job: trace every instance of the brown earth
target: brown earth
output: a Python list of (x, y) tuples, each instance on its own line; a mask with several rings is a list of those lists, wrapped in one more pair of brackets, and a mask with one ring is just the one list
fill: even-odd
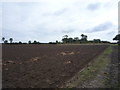
[(108, 47), (110, 45), (26, 45), (28, 44), (24, 45), (20, 44), (22, 45), (3, 45), (2, 48), (2, 82), (3, 88), (46, 88), (55, 87), (53, 88), (59, 87), (62, 85), (71, 78), (78, 72), (83, 68), (92, 60), (96, 57)]

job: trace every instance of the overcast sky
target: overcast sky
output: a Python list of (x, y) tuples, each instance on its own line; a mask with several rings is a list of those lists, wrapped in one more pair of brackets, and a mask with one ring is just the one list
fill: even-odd
[(16, 2), (12, 0), (12, 2), (7, 2), (7, 0), (3, 1), (5, 2), (0, 3), (0, 19), (2, 19), (0, 23), (0, 28), (2, 28), (2, 36), (8, 39), (11, 37), (16, 41), (22, 41), (26, 42), (30, 40), (32, 41), (36, 40), (40, 42), (42, 42), (57, 41), (55, 40), (61, 41), (62, 37), (63, 36), (67, 34), (68, 36), (73, 38), (77, 37), (81, 38), (80, 34), (84, 34), (88, 36), (88, 40), (99, 39), (103, 40), (112, 41), (113, 37), (117, 34), (118, 34), (118, 1), (120, 0), (39, 0), (37, 3), (37, 0), (33, 0), (34, 2), (30, 0), (25, 1), (17, 0), (22, 2)]

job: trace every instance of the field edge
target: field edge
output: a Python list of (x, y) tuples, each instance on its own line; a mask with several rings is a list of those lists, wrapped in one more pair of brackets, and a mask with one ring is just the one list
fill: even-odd
[(109, 58), (107, 57), (111, 54), (112, 50), (112, 46), (110, 45), (109, 47), (105, 49), (102, 53), (89, 63), (72, 78), (68, 81), (62, 86), (60, 87), (63, 88), (72, 88), (77, 87), (83, 84), (83, 82), (85, 82), (91, 80), (96, 76), (99, 71), (105, 67), (106, 67), (107, 63), (110, 62)]

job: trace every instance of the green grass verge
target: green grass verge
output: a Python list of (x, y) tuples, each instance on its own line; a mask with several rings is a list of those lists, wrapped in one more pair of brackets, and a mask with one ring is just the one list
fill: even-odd
[(106, 66), (108, 61), (109, 61), (108, 55), (112, 52), (112, 49), (110, 45), (106, 50), (105, 48), (105, 51), (91, 62), (89, 66), (85, 67), (82, 71), (78, 72), (78, 73), (72, 80), (71, 78), (71, 82), (70, 80), (66, 85), (67, 88), (71, 88), (76, 87), (79, 85), (83, 84), (83, 82), (85, 82), (87, 80), (92, 80), (97, 74), (100, 70)]
[(118, 46), (118, 44), (109, 44), (112, 46)]

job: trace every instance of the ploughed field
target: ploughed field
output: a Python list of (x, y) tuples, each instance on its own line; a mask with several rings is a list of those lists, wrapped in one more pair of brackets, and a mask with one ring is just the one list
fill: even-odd
[(105, 50), (109, 45), (31, 45), (24, 45), (20, 44), (22, 45), (2, 45), (2, 82), (3, 88), (37, 88), (58, 87), (62, 87), (60, 86), (65, 84), (64, 83), (70, 79), (78, 72), (83, 68), (92, 60)]

